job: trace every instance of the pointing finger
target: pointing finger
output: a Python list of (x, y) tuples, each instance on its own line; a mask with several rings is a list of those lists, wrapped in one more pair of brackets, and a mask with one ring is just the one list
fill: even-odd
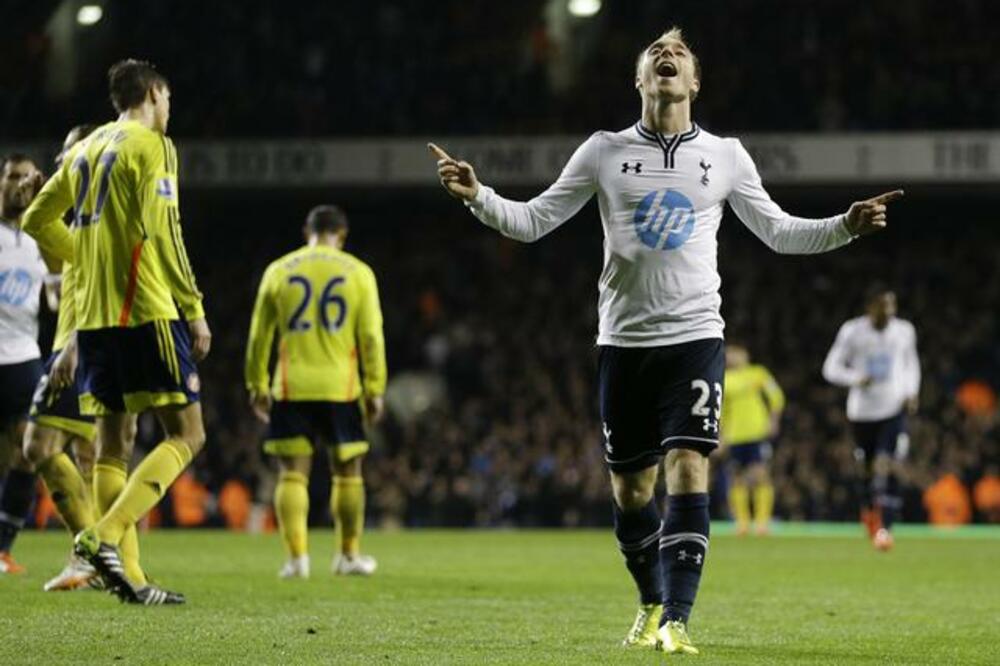
[(868, 200), (868, 203), (883, 204), (897, 200), (903, 197), (904, 191), (900, 189), (881, 194)]
[(439, 161), (444, 160), (451, 162), (455, 161), (445, 152), (445, 151), (435, 144), (431, 142), (426, 145), (430, 151)]

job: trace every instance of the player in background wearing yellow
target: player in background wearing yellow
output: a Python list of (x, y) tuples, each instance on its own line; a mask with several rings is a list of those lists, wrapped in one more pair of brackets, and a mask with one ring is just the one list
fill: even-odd
[[(370, 575), (377, 568), (375, 559), (360, 553), (360, 539), (363, 528), (365, 499), (361, 462), (368, 449), (363, 420), (373, 423), (382, 418), (387, 374), (381, 312), (375, 275), (368, 265), (343, 250), (348, 230), (347, 217), (336, 206), (318, 206), (308, 213), (305, 229), (307, 245), (270, 263), (261, 280), (251, 322), (244, 374), (253, 410), (259, 419), (269, 425), (264, 451), (277, 458), (281, 475), (273, 500), (288, 560), (278, 574), (283, 578), (309, 577), (310, 565), (307, 542), (308, 482), (314, 450), (327, 445), (332, 474), (331, 511), (340, 533), (340, 551), (333, 561), (333, 572), (344, 575)], [(273, 340), (277, 332), (277, 359), (272, 379), (268, 369)]]
[[(98, 496), (114, 500), (94, 526), (78, 533), (75, 542), (76, 553), (92, 564), (109, 589), (126, 602), (146, 604), (183, 603), (184, 597), (152, 586), (134, 583), (126, 577), (118, 549), (129, 529), (155, 505), (204, 444), (205, 436), (199, 399), (200, 383), (195, 363), (207, 355), (212, 338), (181, 234), (178, 198), (176, 149), (165, 135), (170, 113), (170, 90), (166, 79), (147, 62), (125, 59), (109, 70), (110, 97), (120, 116), (71, 149), (60, 169), (45, 185), (24, 217), (23, 229), (36, 238), (43, 249), (74, 266), (81, 413), (96, 415), (100, 449), (94, 477)], [(128, 476), (135, 414), (153, 410), (166, 436)], [(73, 234), (61, 221), (64, 210), (74, 208)]]
[[(77, 354), (76, 327), (76, 313), (74, 304), (75, 274), (72, 264), (62, 264), (56, 331), (51, 354), (45, 365), (45, 373), (38, 382), (24, 438), (24, 454), (44, 481), (64, 523), (73, 535), (95, 523), (101, 510), (108, 508), (109, 503), (104, 496), (100, 506), (95, 505), (92, 493), (96, 446), (95, 417), (80, 414), (76, 378)], [(91, 565), (74, 554), (61, 572), (43, 586), (45, 591), (65, 591), (85, 589), (93, 582), (96, 572)], [(138, 562), (137, 538), (134, 526), (128, 529), (122, 543), (122, 559), (127, 576), (137, 584), (144, 585), (147, 580)], [(93, 132), (95, 125), (79, 125), (70, 130), (64, 141), (62, 150), (56, 160), (56, 169), (61, 166), (70, 148)], [(67, 216), (67, 222), (72, 223), (72, 211)]]
[(784, 393), (768, 369), (762, 365), (750, 363), (749, 351), (742, 345), (729, 342), (726, 349), (726, 366), (721, 427), (723, 440), (732, 474), (729, 493), (730, 507), (737, 524), (737, 534), (744, 535), (749, 532), (751, 519), (751, 491), (753, 499), (753, 520), (756, 534), (763, 535), (768, 531), (774, 503), (774, 492), (769, 469), (773, 440), (778, 434), (781, 416), (785, 403)]
[[(64, 523), (73, 535), (97, 521), (89, 486), (92, 482), (95, 455), (94, 444), (96, 429), (93, 417), (80, 415), (75, 387), (75, 308), (73, 304), (74, 277), (71, 264), (63, 264), (61, 274), (57, 323), (52, 350), (36, 388), (23, 441), (24, 455), (44, 481)], [(96, 573), (89, 564), (72, 554), (70, 560), (60, 574), (45, 584), (45, 591), (83, 589)], [(92, 125), (81, 125), (71, 129), (56, 160), (56, 170), (60, 167), (68, 150), (96, 128)]]

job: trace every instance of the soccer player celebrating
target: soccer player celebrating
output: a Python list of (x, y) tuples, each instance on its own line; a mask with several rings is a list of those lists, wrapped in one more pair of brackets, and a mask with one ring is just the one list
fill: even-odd
[(750, 491), (753, 490), (753, 515), (756, 534), (767, 534), (774, 503), (774, 492), (769, 473), (769, 463), (771, 456), (771, 442), (779, 430), (781, 414), (785, 404), (784, 393), (768, 369), (762, 365), (750, 363), (750, 354), (745, 346), (728, 342), (725, 351), (726, 367), (724, 385), (722, 419), (722, 438), (732, 475), (729, 493), (730, 506), (737, 525), (737, 533), (743, 535), (749, 532), (751, 513)]
[[(774, 203), (763, 188), (752, 159), (737, 139), (716, 137), (691, 121), (691, 105), (701, 86), (699, 63), (678, 29), (670, 29), (641, 51), (637, 59), (634, 83), (642, 100), (640, 121), (619, 132), (596, 132), (576, 150), (556, 182), (528, 203), (507, 200), (477, 180), (472, 165), (454, 159), (431, 143), (442, 185), (484, 223), (504, 235), (525, 242), (535, 241), (571, 218), (596, 192), (604, 231), (604, 268), (599, 283), (599, 399), (606, 457), (611, 474), (615, 532), (627, 566), (639, 590), (640, 609), (624, 644), (654, 646), (668, 653), (697, 653), (686, 628), (696, 595), (709, 544), (708, 454), (717, 447), (724, 367), (716, 235), (726, 200), (749, 228), (771, 248), (781, 253), (813, 253), (829, 251), (886, 225), (886, 204), (902, 195), (897, 191), (853, 204), (846, 213), (823, 219), (793, 218)], [(669, 503), (664, 522), (653, 497), (659, 464), (664, 456)]]
[[(370, 575), (376, 569), (376, 560), (359, 552), (364, 519), (364, 488), (360, 462), (369, 448), (363, 426), (363, 414), (371, 423), (381, 418), (387, 376), (381, 312), (374, 272), (363, 262), (343, 250), (349, 226), (344, 213), (336, 206), (318, 206), (308, 213), (305, 229), (307, 245), (272, 262), (265, 272), (258, 291), (250, 329), (245, 368), (246, 383), (255, 415), (270, 426), (264, 450), (277, 458), (281, 473), (273, 501), (288, 559), (279, 574), (282, 578), (309, 577), (310, 565), (307, 543), (308, 484), (313, 452), (318, 446), (328, 446), (332, 476), (331, 511), (340, 532), (340, 551), (332, 563), (335, 574)], [(268, 364), (275, 330), (278, 336), (278, 358), (273, 380), (269, 377)]]
[[(96, 495), (115, 499), (97, 523), (76, 535), (76, 552), (93, 565), (109, 589), (125, 601), (147, 604), (180, 603), (184, 597), (154, 587), (135, 584), (125, 576), (118, 548), (128, 530), (155, 505), (204, 444), (205, 437), (199, 399), (200, 383), (195, 363), (207, 355), (212, 338), (181, 234), (178, 202), (176, 149), (165, 135), (170, 113), (170, 90), (166, 79), (147, 62), (126, 60), (113, 65), (109, 72), (110, 99), (120, 115), (117, 120), (102, 126), (68, 153), (62, 166), (45, 185), (25, 215), (23, 227), (47, 251), (74, 266), (81, 412), (96, 415), (100, 449), (94, 477)], [(149, 409), (155, 413), (166, 436), (127, 477), (127, 466), (132, 454), (134, 415)], [(73, 233), (61, 222), (62, 213), (71, 206), (74, 212)]]
[(868, 501), (862, 508), (862, 519), (877, 550), (888, 551), (893, 545), (891, 528), (902, 503), (898, 489), (897, 472), (906, 455), (909, 445), (904, 414), (916, 414), (921, 376), (914, 324), (896, 317), (897, 300), (894, 292), (882, 285), (874, 285), (866, 296), (866, 315), (847, 321), (842, 325), (823, 365), (823, 376), (828, 382), (848, 388), (847, 417), (853, 426), (857, 455), (865, 467), (865, 478), (869, 488)]
[(12, 558), (11, 549), (30, 508), (34, 491), (34, 476), (29, 462), (23, 457), (20, 446), (35, 385), (42, 373), (41, 354), (38, 344), (38, 317), (41, 289), (48, 270), (35, 241), (20, 231), (21, 217), (34, 196), (42, 177), (33, 161), (25, 155), (15, 154), (5, 158), (0, 166), (0, 457), (0, 471), (7, 470), (0, 497), (0, 574), (22, 573), (24, 569)]

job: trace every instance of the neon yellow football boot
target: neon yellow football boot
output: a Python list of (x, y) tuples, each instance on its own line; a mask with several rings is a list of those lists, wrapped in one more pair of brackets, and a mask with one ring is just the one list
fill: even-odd
[(658, 647), (660, 651), (670, 654), (686, 654), (695, 655), (699, 654), (699, 650), (693, 645), (687, 633), (686, 624), (682, 621), (669, 621), (659, 628), (658, 635), (659, 639), (658, 643)]
[(661, 604), (644, 604), (639, 607), (635, 620), (632, 626), (623, 642), (623, 647), (656, 647), (658, 643), (658, 626), (663, 608)]

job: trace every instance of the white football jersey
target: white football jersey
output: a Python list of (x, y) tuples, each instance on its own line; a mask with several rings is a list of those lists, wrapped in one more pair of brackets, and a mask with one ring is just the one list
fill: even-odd
[[(921, 374), (917, 352), (915, 327), (908, 321), (893, 317), (883, 330), (876, 329), (868, 315), (849, 320), (842, 325), (823, 365), (823, 375), (826, 380), (839, 386), (850, 387), (847, 403), (848, 420), (859, 422), (877, 421), (895, 416), (901, 412), (905, 401), (919, 394)], [(866, 377), (872, 380), (865, 388), (860, 385)]]
[(29, 236), (4, 223), (0, 223), (0, 366), (19, 363), (41, 357), (38, 342), (38, 314), (40, 299), (40, 292), (47, 270), (36, 242)]
[(746, 227), (777, 252), (797, 254), (825, 252), (848, 243), (853, 238), (846, 228), (844, 215), (818, 220), (792, 217), (775, 204), (763, 188), (754, 163), (738, 139), (717, 137), (694, 125), (685, 133), (674, 135), (655, 134), (638, 124), (619, 132), (596, 132), (577, 149), (554, 184), (529, 202), (508, 201), (483, 184), (468, 207), (485, 224), (514, 239), (529, 242), (544, 236), (572, 217), (596, 192), (604, 231), (604, 267), (599, 282), (599, 321), (597, 344), (630, 347), (662, 346), (723, 336), (717, 265), (717, 233), (727, 200)]

